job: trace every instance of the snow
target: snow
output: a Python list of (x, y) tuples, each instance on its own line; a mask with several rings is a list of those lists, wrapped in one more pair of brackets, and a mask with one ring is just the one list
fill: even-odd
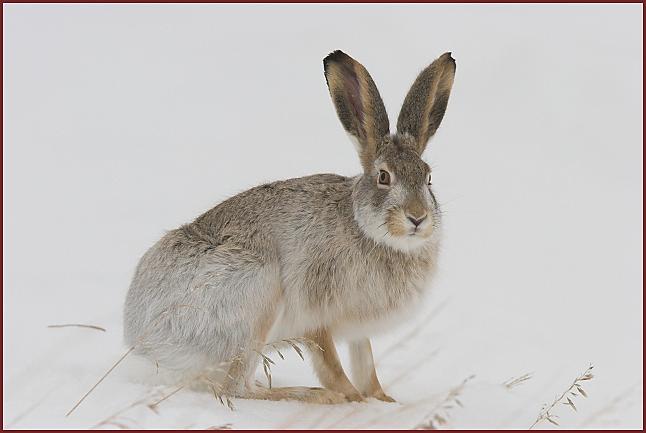
[[(448, 428), (529, 428), (541, 411), (593, 362), (595, 377), (584, 385), (588, 397), (575, 397), (576, 411), (559, 403), (553, 411), (563, 428), (643, 428), (642, 193), (642, 5), (252, 5), (13, 5), (4, 5), (4, 165), (3, 422), (5, 428), (209, 428), (412, 428), (436, 413), (446, 418)], [(339, 47), (364, 63), (379, 86), (394, 125), (397, 110), (417, 71), (446, 50), (458, 60), (455, 85), (444, 121), (425, 156), (434, 169), (434, 187), (446, 213), (440, 273), (420, 314), (373, 341), (378, 373), (386, 390), (398, 403), (369, 402), (324, 406), (297, 403), (235, 400), (233, 412), (210, 395), (183, 389), (152, 408), (148, 407), (177, 388), (144, 382), (157, 374), (154, 368), (128, 356), (68, 418), (65, 414), (123, 353), (121, 307), (137, 258), (166, 231), (188, 221), (223, 199), (260, 182), (321, 172), (355, 175), (361, 166), (336, 117), (322, 76), (322, 57)], [(272, 369), (274, 386), (318, 385), (309, 365), (292, 352)], [(473, 375), (459, 390), (460, 405), (442, 408), (449, 393)], [(46, 327), (63, 323), (94, 324), (107, 330)], [(502, 383), (527, 373), (533, 377), (509, 389)], [(348, 357), (342, 342), (338, 345), (345, 365)], [(536, 428), (556, 428), (543, 420)]]

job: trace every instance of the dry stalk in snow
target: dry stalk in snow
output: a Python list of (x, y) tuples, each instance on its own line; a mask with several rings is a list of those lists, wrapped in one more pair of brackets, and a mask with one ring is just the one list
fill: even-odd
[(414, 429), (436, 429), (440, 426), (444, 425), (448, 422), (449, 414), (449, 410), (453, 409), (455, 406), (464, 407), (458, 397), (460, 396), (466, 384), (476, 376), (472, 375), (463, 380), (461, 384), (451, 389), (443, 399), (431, 409), (422, 422), (415, 426)]
[(558, 418), (558, 415), (554, 414), (553, 411), (559, 403), (565, 405), (569, 406), (572, 410), (577, 411), (573, 399), (580, 395), (587, 398), (587, 394), (583, 388), (582, 382), (590, 380), (594, 377), (592, 373), (593, 366), (591, 363), (584, 373), (577, 377), (567, 389), (559, 396), (557, 396), (551, 404), (545, 404), (541, 410), (536, 420), (529, 428), (530, 430), (542, 421), (547, 421), (555, 425), (559, 425), (555, 418)]
[(504, 382), (503, 384), (507, 389), (511, 389), (519, 385), (532, 378), (533, 377), (533, 373), (526, 373), (518, 377), (513, 378), (513, 377)]
[(185, 385), (181, 385), (178, 387), (173, 391), (150, 405), (150, 409), (156, 410), (158, 405), (178, 392), (185, 387), (183, 386)]
[[(276, 351), (280, 358), (283, 360), (285, 359), (283, 354), (280, 350), (280, 347), (292, 348), (299, 356), (303, 361), (304, 359), (303, 351), (299, 346), (299, 344), (309, 347), (312, 350), (317, 350), (324, 351), (317, 343), (310, 339), (303, 337), (299, 337), (297, 338), (293, 338), (280, 340), (264, 344), (264, 348), (270, 348)], [(264, 373), (267, 379), (270, 390), (272, 386), (271, 365), (276, 363), (271, 358), (260, 351), (254, 351), (260, 356), (262, 360)]]
[(56, 328), (75, 327), (84, 328), (98, 330), (106, 333), (106, 329), (102, 327), (94, 325), (78, 324), (58, 324), (56, 325), (48, 325), (48, 328)]
[(137, 426), (134, 425), (129, 425), (127, 422), (132, 420), (123, 416), (124, 413), (136, 407), (145, 406), (155, 412), (156, 408), (148, 402), (150, 397), (145, 397), (131, 403), (131, 404), (113, 414), (96, 424), (90, 429), (98, 429), (104, 427), (116, 427), (120, 429), (131, 429)]

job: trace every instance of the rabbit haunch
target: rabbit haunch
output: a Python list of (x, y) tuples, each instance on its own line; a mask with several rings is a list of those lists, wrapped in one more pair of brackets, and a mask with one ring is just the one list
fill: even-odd
[[(395, 135), (390, 133), (386, 112), (374, 82), (363, 66), (339, 50), (324, 59), (325, 73), (330, 93), (343, 127), (356, 143), (364, 174), (350, 178), (329, 173), (275, 182), (250, 189), (223, 202), (191, 222), (165, 235), (141, 258), (127, 296), (124, 315), (126, 342), (137, 347), (137, 352), (167, 368), (191, 376), (225, 363), (229, 374), (218, 376), (228, 394), (242, 397), (277, 399), (288, 398), (327, 403), (373, 397), (392, 402), (377, 380), (368, 336), (404, 320), (404, 313), (419, 305), (436, 265), (440, 232), (441, 214), (430, 186), (430, 167), (420, 158), (430, 137), (435, 133), (446, 109), (456, 64), (447, 52), (420, 73), (404, 102)], [(260, 389), (252, 381), (262, 346), (275, 339), (306, 337), (324, 350), (311, 350), (315, 370), (325, 389), (292, 388)], [(350, 355), (353, 366), (354, 384), (346, 377), (335, 350), (333, 337), (352, 335)]]

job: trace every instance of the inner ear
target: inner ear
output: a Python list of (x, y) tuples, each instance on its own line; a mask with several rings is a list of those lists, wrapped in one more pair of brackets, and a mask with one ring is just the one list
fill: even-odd
[(358, 62), (346, 54), (340, 51), (336, 51), (324, 58), (324, 66), (326, 79), (331, 96), (339, 118), (344, 128), (357, 144), (361, 161), (365, 171), (369, 170), (374, 160), (379, 142), (389, 134), (389, 124), (386, 111), (376, 86), (366, 69)]
[[(359, 78), (351, 66), (346, 64), (341, 64), (342, 73), (345, 78), (341, 83), (344, 89), (342, 94), (337, 95), (334, 102), (338, 106), (342, 106), (346, 104), (346, 99), (351, 111), (350, 116), (343, 117), (350, 128), (354, 126), (359, 137), (365, 137), (366, 134), (364, 126), (365, 118), (365, 112), (361, 96)], [(356, 125), (349, 125), (353, 120)], [(345, 101), (342, 95), (346, 95)]]

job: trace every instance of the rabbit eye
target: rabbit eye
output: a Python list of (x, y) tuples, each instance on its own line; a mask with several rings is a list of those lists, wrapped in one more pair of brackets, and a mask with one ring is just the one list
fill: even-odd
[(427, 185), (429, 185), (429, 187), (432, 183), (432, 176), (430, 172), (427, 177)]
[(383, 185), (390, 185), (391, 181), (390, 175), (387, 171), (383, 170), (379, 170), (378, 180), (378, 184)]

